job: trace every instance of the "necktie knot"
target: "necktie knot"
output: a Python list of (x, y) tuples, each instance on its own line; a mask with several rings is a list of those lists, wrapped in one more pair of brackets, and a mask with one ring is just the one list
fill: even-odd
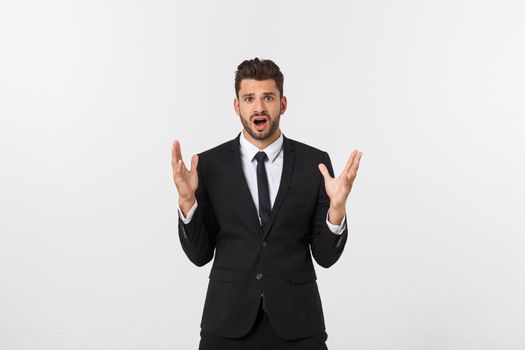
[(262, 151), (260, 152), (258, 152), (254, 157), (257, 161), (259, 164), (262, 160), (263, 164), (268, 158), (266, 153)]

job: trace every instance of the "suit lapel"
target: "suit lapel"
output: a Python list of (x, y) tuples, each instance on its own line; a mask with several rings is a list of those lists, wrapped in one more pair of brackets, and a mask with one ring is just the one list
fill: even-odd
[(292, 145), (288, 139), (283, 135), (283, 168), (278, 192), (273, 206), (271, 210), (267, 225), (265, 226), (263, 235), (263, 239), (266, 239), (267, 235), (268, 235), (277, 215), (281, 204), (285, 196), (292, 178), (294, 165), (295, 156)]
[(239, 210), (244, 210), (249, 218), (258, 229), (260, 235), (263, 234), (256, 208), (247, 183), (242, 167), (239, 138), (241, 134), (240, 134), (232, 141), (228, 159), (229, 165), (233, 170), (231, 176), (232, 188), (238, 189), (238, 197), (240, 197)]

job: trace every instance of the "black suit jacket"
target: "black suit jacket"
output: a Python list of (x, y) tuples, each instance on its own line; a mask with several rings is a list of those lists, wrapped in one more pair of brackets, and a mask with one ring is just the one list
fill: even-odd
[(327, 153), (284, 137), (283, 168), (279, 190), (267, 224), (264, 230), (260, 226), (256, 209), (243, 173), (240, 155), (239, 134), (235, 139), (199, 154), (198, 174), (199, 183), (196, 195), (198, 206), (191, 221), (185, 225), (179, 217), (179, 235), (183, 250), (191, 261), (199, 267), (212, 260), (215, 252), (202, 318), (201, 326), (204, 331), (224, 337), (235, 338), (243, 336), (251, 329), (257, 313), (262, 293), (264, 293), (265, 308), (271, 323), (277, 333), (285, 339), (295, 339), (320, 334), (325, 328), (323, 313), (312, 258), (320, 265), (327, 268), (336, 262), (343, 251), (347, 238), (347, 229), (340, 235), (333, 234), (326, 224), (326, 217), (329, 206), (329, 199), (326, 194), (323, 177), (318, 169), (318, 163), (324, 163), (333, 177), (333, 169)]

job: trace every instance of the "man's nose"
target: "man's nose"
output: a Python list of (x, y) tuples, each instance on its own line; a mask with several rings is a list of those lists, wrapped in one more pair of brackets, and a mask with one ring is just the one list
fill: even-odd
[(254, 108), (254, 112), (259, 114), (263, 112), (267, 112), (265, 104), (263, 100), (262, 99), (258, 99), (255, 101)]

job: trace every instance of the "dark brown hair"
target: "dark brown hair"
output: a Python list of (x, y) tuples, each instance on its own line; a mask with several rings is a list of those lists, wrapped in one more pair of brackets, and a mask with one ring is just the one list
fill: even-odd
[(242, 79), (250, 79), (261, 80), (274, 79), (281, 98), (283, 95), (283, 89), (284, 77), (278, 66), (272, 61), (268, 59), (261, 60), (257, 57), (253, 59), (244, 61), (237, 67), (237, 71), (235, 73), (235, 90), (237, 98), (239, 97), (239, 92)]

